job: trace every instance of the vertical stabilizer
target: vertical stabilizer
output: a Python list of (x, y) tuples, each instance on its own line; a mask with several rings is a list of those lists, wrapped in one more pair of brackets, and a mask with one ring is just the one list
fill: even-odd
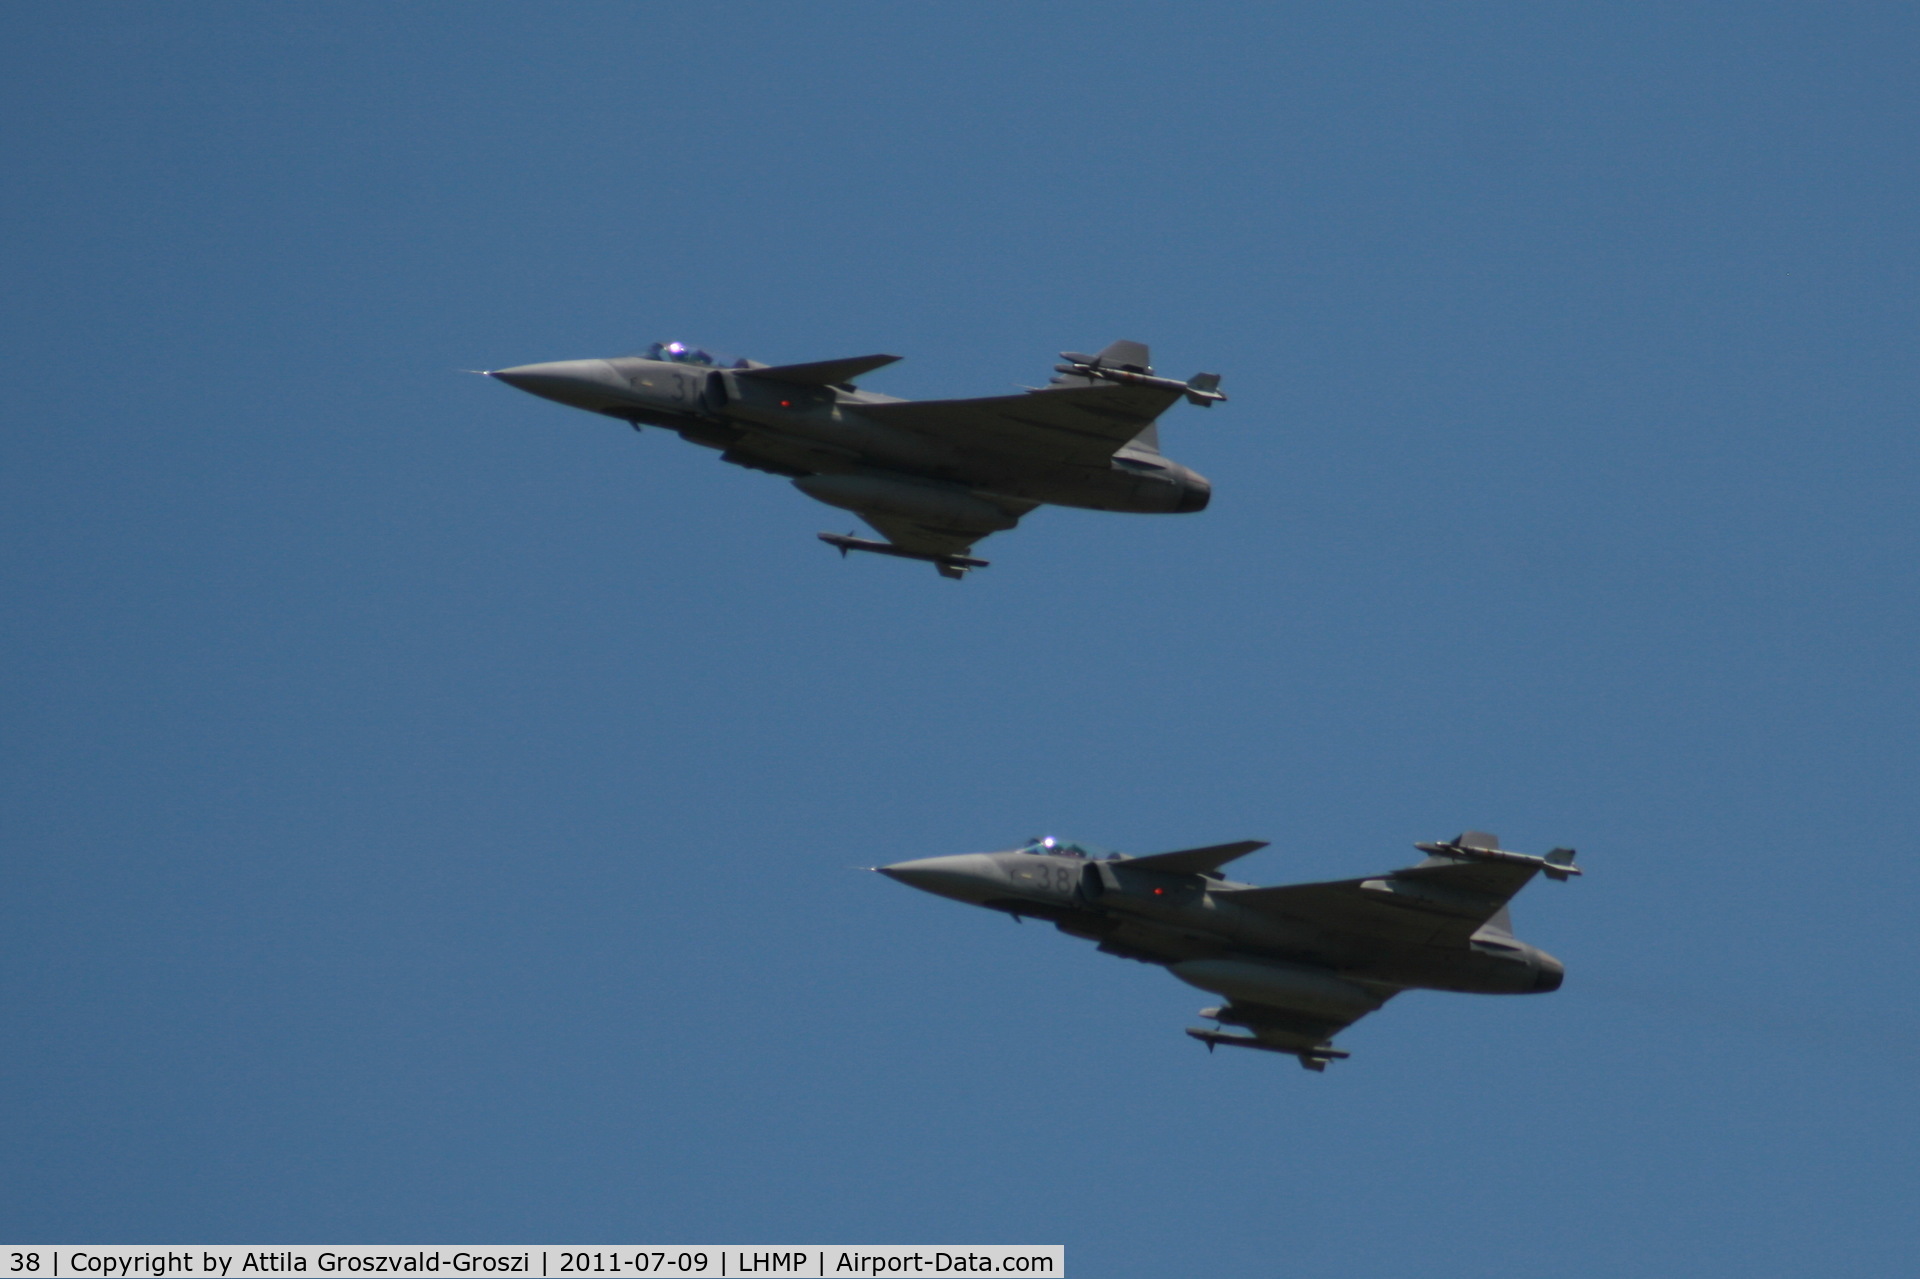
[[(1143, 343), (1127, 340), (1119, 340), (1109, 344), (1095, 356), (1077, 352), (1061, 352), (1062, 357), (1075, 363), (1094, 364), (1139, 374), (1152, 375), (1149, 347)], [(1100, 385), (1099, 379), (1069, 373), (1050, 378), (1051, 385), (1074, 387)]]
[(1103, 366), (1120, 368), (1133, 372), (1151, 374), (1149, 347), (1145, 344), (1127, 340), (1116, 340), (1098, 353), (1097, 359)]
[(1498, 934), (1511, 938), (1514, 934), (1509, 905), (1503, 903), (1495, 913), (1479, 928), (1477, 932)]

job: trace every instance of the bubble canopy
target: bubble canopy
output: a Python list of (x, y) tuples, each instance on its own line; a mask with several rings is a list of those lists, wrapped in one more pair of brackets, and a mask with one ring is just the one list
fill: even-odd
[(1061, 840), (1051, 836), (1032, 838), (1016, 851), (1036, 855), (1050, 855), (1081, 859), (1112, 860), (1120, 858), (1121, 854), (1094, 844), (1077, 841)]
[(645, 359), (714, 368), (750, 368), (749, 361), (723, 353), (692, 346), (682, 342), (656, 342), (650, 345), (643, 354)]

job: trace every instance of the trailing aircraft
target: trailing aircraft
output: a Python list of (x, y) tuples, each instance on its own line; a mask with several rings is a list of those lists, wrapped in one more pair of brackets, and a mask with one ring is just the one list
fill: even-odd
[(1571, 849), (1557, 847), (1541, 857), (1502, 849), (1496, 835), (1469, 830), (1449, 841), (1415, 845), (1429, 856), (1415, 866), (1359, 879), (1262, 887), (1227, 880), (1219, 868), (1267, 845), (1251, 840), (1132, 858), (1049, 836), (1008, 851), (927, 858), (874, 868), (881, 874), (924, 891), (1009, 914), (1048, 920), (1068, 935), (1095, 941), (1102, 952), (1165, 967), (1178, 979), (1228, 1000), (1198, 1015), (1249, 1033), (1195, 1027), (1185, 1032), (1209, 1047), (1233, 1046), (1291, 1055), (1312, 1071), (1346, 1055), (1330, 1038), (1406, 989), (1525, 995), (1558, 990), (1565, 972), (1560, 960), (1515, 938), (1507, 902), (1539, 873), (1560, 882), (1580, 874)]

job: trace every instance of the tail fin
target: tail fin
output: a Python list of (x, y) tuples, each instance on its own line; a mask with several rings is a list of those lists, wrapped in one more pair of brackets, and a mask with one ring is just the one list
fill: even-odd
[(1097, 354), (1096, 360), (1106, 367), (1116, 367), (1132, 372), (1152, 375), (1149, 348), (1146, 344), (1127, 340), (1116, 340)]
[[(1078, 352), (1061, 352), (1062, 357), (1072, 363), (1091, 364), (1151, 376), (1150, 353), (1147, 344), (1122, 339), (1112, 342), (1095, 355)], [(1126, 446), (1136, 453), (1160, 454), (1157, 422), (1152, 422)], [(1049, 385), (1061, 387), (1078, 387), (1101, 385), (1101, 379), (1070, 373), (1060, 373), (1050, 378)]]
[[(1095, 356), (1077, 352), (1061, 352), (1063, 357), (1074, 363), (1094, 364), (1152, 376), (1149, 348), (1146, 344), (1128, 340), (1119, 340), (1109, 344)], [(1063, 374), (1050, 379), (1051, 384), (1066, 386), (1090, 386), (1100, 384), (1098, 379), (1072, 374)]]
[[(1218, 390), (1220, 375), (1201, 372), (1188, 382), (1154, 376), (1147, 345), (1129, 340), (1117, 340), (1095, 355), (1071, 351), (1060, 352), (1063, 363), (1054, 366), (1055, 373), (1046, 389), (1074, 390), (1108, 384), (1184, 396), (1193, 405), (1204, 408), (1228, 398)], [(1159, 454), (1158, 432), (1152, 422), (1173, 400), (1140, 405), (1137, 415), (1149, 423), (1128, 445), (1135, 453)]]

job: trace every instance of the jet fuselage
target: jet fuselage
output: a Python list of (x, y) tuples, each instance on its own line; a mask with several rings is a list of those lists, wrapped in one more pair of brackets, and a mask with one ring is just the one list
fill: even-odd
[(693, 443), (718, 450), (727, 462), (791, 477), (818, 475), (900, 476), (1024, 502), (1133, 513), (1186, 513), (1205, 509), (1212, 489), (1205, 478), (1146, 447), (1123, 446), (1099, 467), (999, 450), (984, 441), (969, 446), (863, 417), (862, 408), (906, 401), (846, 386), (791, 385), (739, 375), (739, 371), (634, 357), (534, 364), (492, 371), (489, 376), (544, 398), (636, 424), (667, 428)]
[(925, 891), (1012, 914), (1049, 920), (1065, 933), (1099, 942), (1102, 951), (1175, 968), (1188, 961), (1244, 958), (1302, 965), (1337, 976), (1400, 989), (1422, 988), (1467, 993), (1504, 994), (1545, 992), (1559, 988), (1565, 971), (1559, 960), (1496, 929), (1478, 929), (1465, 944), (1432, 942), (1432, 929), (1412, 913), (1397, 934), (1383, 934), (1377, 923), (1363, 929), (1344, 929), (1338, 921), (1289, 916), (1236, 903), (1235, 895), (1259, 891), (1257, 886), (1205, 875), (1169, 875), (1127, 867), (1127, 859), (1105, 860), (1024, 850), (918, 859), (880, 868), (882, 874)]

